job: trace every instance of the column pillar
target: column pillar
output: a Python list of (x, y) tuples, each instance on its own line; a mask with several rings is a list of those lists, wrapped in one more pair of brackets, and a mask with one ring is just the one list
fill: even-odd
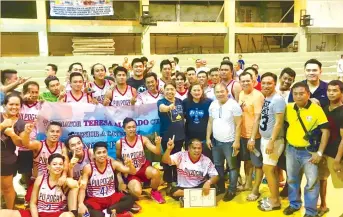
[(228, 31), (225, 37), (224, 42), (224, 53), (228, 53), (233, 54), (235, 53), (235, 8), (236, 4), (235, 0), (224, 0), (224, 21)]
[[(145, 56), (150, 56), (150, 35), (149, 26), (144, 26), (143, 28), (142, 26), (141, 41), (141, 54)], [(140, 0), (140, 16), (144, 15), (143, 14), (143, 12), (142, 7), (145, 6), (149, 6), (149, 0)], [(146, 7), (148, 8), (150, 7)]]
[(37, 18), (41, 26), (40, 30), (38, 31), (39, 51), (39, 55), (42, 56), (49, 56), (48, 36), (47, 31), (47, 22), (46, 5), (46, 1), (36, 0), (37, 14)]

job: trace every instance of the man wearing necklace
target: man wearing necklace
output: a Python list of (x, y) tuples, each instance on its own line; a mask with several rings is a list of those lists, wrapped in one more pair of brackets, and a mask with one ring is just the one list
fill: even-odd
[[(319, 166), (319, 170), (322, 175), (323, 180), (325, 180), (325, 184), (327, 179), (331, 174), (332, 181), (334, 188), (343, 188), (343, 163), (342, 159), (343, 153), (343, 105), (341, 100), (343, 93), (343, 83), (338, 80), (332, 80), (328, 85), (327, 93), (329, 101), (329, 105), (323, 109), (328, 119), (330, 127), (330, 137), (326, 148), (324, 154), (324, 158), (327, 160), (322, 160)], [(318, 211), (320, 213), (317, 215), (321, 216), (328, 212), (330, 208), (327, 208), (325, 203), (322, 202), (320, 207)], [(325, 193), (322, 198), (326, 196), (326, 190)]]
[(103, 104), (103, 103), (107, 90), (111, 88), (112, 85), (114, 85), (112, 81), (105, 79), (106, 73), (106, 68), (103, 64), (97, 63), (91, 67), (91, 74), (93, 77), (94, 81), (89, 84), (90, 88), (95, 92), (90, 93), (93, 99), (94, 102), (97, 103)]

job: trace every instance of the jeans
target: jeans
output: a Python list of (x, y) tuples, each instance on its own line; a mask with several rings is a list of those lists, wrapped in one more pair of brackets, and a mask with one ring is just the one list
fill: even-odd
[(319, 195), (318, 167), (317, 165), (309, 162), (309, 159), (313, 156), (305, 149), (298, 149), (288, 144), (286, 148), (286, 160), (287, 172), (288, 194), (288, 198), (290, 202), (290, 206), (296, 209), (301, 209), (302, 203), (299, 192), (300, 187), (301, 183), (301, 170), (303, 170), (305, 174), (307, 181), (304, 191), (304, 197), (306, 213), (307, 215), (316, 216), (317, 214), (317, 203)]
[[(228, 191), (232, 193), (236, 193), (237, 188), (238, 174), (237, 161), (237, 157), (232, 157), (233, 150), (232, 146), (234, 142), (221, 142), (214, 139), (212, 140), (213, 147), (212, 149), (213, 161), (218, 172), (220, 179), (220, 183), (219, 181), (218, 185), (223, 185), (224, 183), (224, 159), (225, 161), (225, 158), (229, 165), (230, 170), (229, 175), (230, 184), (228, 190)], [(218, 186), (221, 187), (223, 186)]]

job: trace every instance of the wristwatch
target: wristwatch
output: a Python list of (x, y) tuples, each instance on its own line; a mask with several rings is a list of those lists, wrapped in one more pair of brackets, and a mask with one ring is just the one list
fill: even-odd
[(322, 152), (318, 151), (317, 150), (317, 154), (321, 157), (323, 156)]

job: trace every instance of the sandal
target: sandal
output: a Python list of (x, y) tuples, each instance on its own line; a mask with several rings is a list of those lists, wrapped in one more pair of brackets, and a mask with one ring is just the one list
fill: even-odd
[(261, 195), (259, 192), (258, 195), (253, 194), (255, 193), (251, 193), (247, 196), (246, 200), (249, 201), (256, 201)]
[(270, 202), (268, 197), (265, 197), (263, 198), (257, 202), (260, 204), (267, 202)]
[(273, 207), (271, 206), (270, 201), (267, 201), (263, 203), (258, 206), (258, 208), (262, 211), (266, 211), (264, 212), (270, 211), (279, 210), (281, 209), (281, 205)]
[(324, 215), (330, 211), (330, 209), (328, 208), (324, 209), (326, 210), (319, 209), (318, 212), (317, 216), (320, 217), (324, 216)]

